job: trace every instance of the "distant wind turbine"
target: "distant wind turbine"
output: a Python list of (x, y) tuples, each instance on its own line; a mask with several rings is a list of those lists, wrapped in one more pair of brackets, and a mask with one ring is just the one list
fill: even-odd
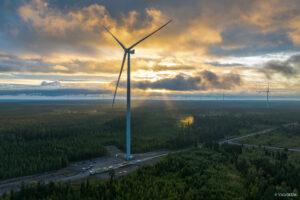
[(268, 81), (268, 85), (266, 90), (260, 90), (256, 92), (261, 93), (266, 93), (266, 104), (268, 108), (269, 106), (269, 100), (270, 86)]
[(270, 90), (270, 85), (269, 81), (266, 89), (267, 90), (260, 90), (256, 92), (261, 93), (266, 93), (266, 104), (269, 109), (270, 105), (269, 100), (270, 98), (270, 93), (279, 92), (287, 92), (286, 90), (280, 89), (274, 89)]
[(135, 53), (134, 47), (148, 38), (169, 24), (172, 20), (170, 20), (162, 26), (130, 46), (130, 47), (126, 48), (121, 41), (108, 30), (108, 28), (104, 27), (105, 29), (115, 40), (122, 48), (124, 52), (123, 58), (121, 66), (120, 71), (115, 89), (112, 105), (113, 106), (115, 102), (115, 98), (117, 93), (118, 85), (119, 87), (120, 78), (122, 73), (126, 58), (127, 56), (127, 104), (126, 125), (126, 154), (125, 158), (126, 160), (130, 160), (132, 158), (131, 153), (131, 95), (130, 74), (130, 55)]

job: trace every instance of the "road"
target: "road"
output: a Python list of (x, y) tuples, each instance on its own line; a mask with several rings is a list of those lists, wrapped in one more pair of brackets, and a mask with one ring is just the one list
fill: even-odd
[[(257, 135), (260, 135), (268, 133), (273, 131), (277, 129), (278, 128), (271, 128), (267, 129), (249, 134), (242, 136), (228, 139), (220, 141), (219, 144), (225, 144), (237, 145), (245, 147), (261, 148), (273, 150), (287, 150), (293, 152), (300, 152), (300, 149), (294, 148), (287, 148), (272, 146), (261, 145), (249, 144), (241, 143), (240, 140), (243, 139)], [(294, 126), (299, 124), (297, 123), (291, 123), (287, 124), (282, 125), (286, 127), (289, 126)]]
[(227, 143), (230, 144), (235, 144), (234, 141), (239, 141), (237, 140), (243, 139), (249, 137), (255, 136), (256, 135), (260, 135), (268, 133), (277, 129), (278, 128), (268, 128), (270, 129), (266, 129), (261, 131), (256, 132), (241, 136), (237, 137), (224, 140), (222, 140), (218, 143), (221, 144)]
[(258, 145), (250, 144), (246, 144), (230, 141), (229, 140), (228, 144), (235, 145), (243, 146), (244, 147), (248, 147), (261, 148), (273, 150), (287, 150), (293, 152), (300, 152), (300, 149), (292, 148), (288, 148), (278, 147), (272, 146)]
[[(22, 185), (28, 185), (40, 182), (46, 184), (50, 182), (69, 182), (78, 180), (86, 178), (89, 176), (94, 175), (105, 173), (112, 169), (116, 170), (123, 169), (122, 173), (126, 174), (124, 168), (134, 166), (144, 165), (143, 164), (152, 160), (158, 159), (171, 153), (170, 151), (160, 151), (137, 154), (133, 155), (134, 159), (130, 161), (124, 161), (124, 154), (115, 147), (111, 146), (106, 147), (110, 155), (107, 156), (89, 160), (74, 163), (67, 167), (59, 170), (38, 174), (34, 175), (15, 178), (0, 181), (0, 195), (8, 192), (12, 190), (16, 191), (20, 190)], [(117, 173), (120, 175), (120, 172)]]

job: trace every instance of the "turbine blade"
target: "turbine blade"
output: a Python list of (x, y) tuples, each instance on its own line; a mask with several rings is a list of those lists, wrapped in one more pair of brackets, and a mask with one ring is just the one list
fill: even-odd
[(143, 38), (139, 40), (139, 41), (130, 46), (129, 49), (131, 49), (143, 41), (157, 32), (169, 24), (172, 20), (169, 20), (169, 21), (159, 28), (154, 31)]
[(124, 65), (126, 58), (127, 53), (125, 51), (123, 58), (121, 67), (117, 82), (115, 89), (113, 100), (112, 104), (112, 108), (114, 105), (115, 99), (117, 92), (118, 87), (120, 80), (121, 76), (124, 66)]
[(126, 50), (125, 46), (111, 33), (108, 29), (108, 27), (107, 29), (104, 25), (104, 29), (113, 37), (124, 50)]

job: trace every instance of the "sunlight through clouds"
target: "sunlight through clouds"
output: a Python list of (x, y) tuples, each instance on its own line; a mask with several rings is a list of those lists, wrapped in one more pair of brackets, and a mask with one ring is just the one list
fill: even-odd
[[(298, 55), (300, 55), (300, 28), (299, 23), (300, 3), (296, 0), (252, 1), (244, 2), (236, 0), (227, 0), (228, 4), (220, 6), (218, 1), (201, 0), (197, 1), (189, 0), (185, 2), (177, 0), (167, 2), (149, 1), (132, 6), (123, 4), (117, 8), (109, 1), (102, 1), (84, 2), (79, 4), (71, 3), (67, 6), (63, 6), (63, 2), (55, 2), (44, 0), (29, 0), (21, 3), (0, 5), (0, 12), (6, 10), (7, 16), (0, 15), (0, 73), (12, 78), (1, 78), (1, 84), (8, 84), (38, 85), (43, 81), (60, 81), (62, 87), (99, 87), (112, 90), (118, 75), (123, 53), (116, 42), (104, 31), (103, 26), (119, 37), (122, 42), (128, 46), (152, 31), (170, 19), (173, 20), (170, 26), (152, 37), (136, 48), (136, 52), (132, 57), (132, 78), (136, 86), (133, 90), (135, 94), (148, 93), (181, 93), (185, 91), (194, 93), (211, 92), (219, 92), (225, 89), (233, 93), (244, 91), (255, 92), (256, 88), (253, 80), (263, 82), (271, 81), (276, 82), (283, 88), (292, 88), (300, 93), (299, 78), (300, 73)], [(231, 79), (238, 83), (231, 85)], [(184, 86), (191, 86), (192, 92)]]

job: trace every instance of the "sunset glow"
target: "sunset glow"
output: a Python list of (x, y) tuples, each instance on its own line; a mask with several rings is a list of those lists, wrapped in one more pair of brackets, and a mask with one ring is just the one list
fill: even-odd
[[(117, 6), (112, 1), (65, 1), (25, 0), (23, 1), (3, 1), (0, 5), (0, 80), (1, 88), (24, 87), (40, 86), (43, 81), (53, 82), (58, 81), (61, 88), (77, 88), (96, 89), (112, 91), (119, 72), (123, 52), (119, 47), (104, 30), (103, 26), (108, 27), (110, 31), (117, 35), (123, 43), (129, 46), (170, 19), (174, 20), (167, 28), (147, 40), (135, 49), (136, 53), (132, 57), (132, 70), (133, 92), (134, 96), (156, 94), (197, 94), (218, 93), (237, 94), (241, 95), (254, 94), (269, 82), (274, 90), (285, 90), (284, 95), (300, 96), (300, 1), (294, 0), (250, 1), (246, 4), (241, 1), (232, 0), (221, 6), (215, 1), (202, 0), (198, 1), (191, 0), (185, 1), (143, 1), (133, 0), (134, 4), (121, 3)], [(123, 78), (120, 91), (124, 91), (125, 83)], [(183, 6), (177, 10), (178, 5)]]

